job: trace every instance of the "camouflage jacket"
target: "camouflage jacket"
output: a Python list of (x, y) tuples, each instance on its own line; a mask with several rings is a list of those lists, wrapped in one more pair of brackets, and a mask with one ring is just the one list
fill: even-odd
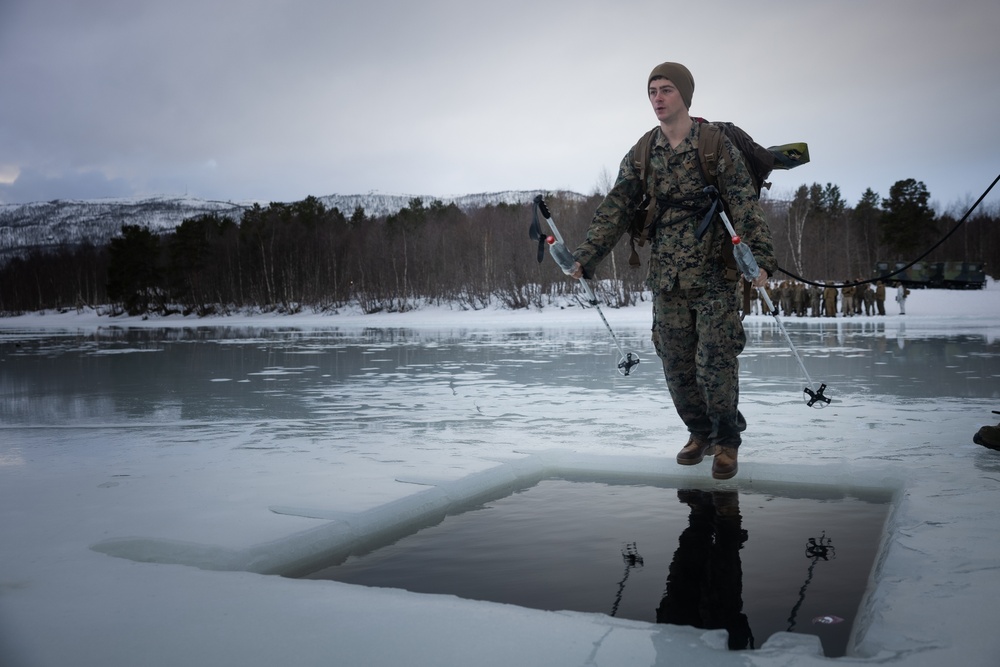
[[(660, 216), (655, 232), (650, 235), (651, 246), (647, 285), (653, 291), (701, 287), (724, 280), (725, 267), (721, 246), (732, 242), (721, 220), (713, 220), (700, 242), (695, 235), (704, 215), (691, 215), (691, 211), (660, 204), (657, 209)], [(776, 268), (770, 231), (765, 220), (748, 171), (737, 149), (726, 138), (725, 145), (728, 154), (718, 161), (717, 183), (736, 231), (752, 251), (760, 267), (773, 276)], [(573, 253), (589, 277), (627, 231), (645, 193), (630, 150), (621, 163), (616, 183), (600, 205), (588, 230), (587, 238)], [(709, 202), (703, 191), (706, 185), (698, 163), (697, 149), (700, 124), (694, 121), (690, 134), (673, 150), (662, 132), (655, 132), (651, 147), (649, 177), (654, 179), (656, 198), (700, 206)]]

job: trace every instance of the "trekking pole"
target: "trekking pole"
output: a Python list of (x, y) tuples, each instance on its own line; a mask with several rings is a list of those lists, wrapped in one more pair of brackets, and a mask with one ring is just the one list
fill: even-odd
[[(790, 612), (788, 632), (793, 632), (795, 627), (797, 614), (805, 600), (805, 595), (813, 577), (815, 567), (819, 560), (828, 561), (832, 558), (836, 558), (836, 550), (830, 539), (826, 537), (824, 530), (820, 538), (808, 538), (805, 552), (811, 563), (807, 571), (807, 577), (799, 592), (798, 600)], [(834, 624), (844, 621), (841, 617), (829, 615), (813, 618), (813, 623)]]
[[(544, 254), (544, 246), (548, 245), (551, 255), (566, 275), (571, 275), (576, 261), (572, 254), (565, 246), (564, 240), (559, 232), (543, 199), (542, 195), (537, 195), (534, 200), (535, 206), (533, 218), (529, 233), (530, 238), (538, 242), (538, 262), (542, 261)], [(625, 376), (629, 375), (632, 368), (640, 363), (638, 355), (625, 352), (601, 309), (597, 298), (587, 280), (581, 277), (577, 280), (582, 286), (589, 302), (596, 309), (622, 357), (617, 367), (620, 373)], [(547, 236), (542, 234), (537, 215), (539, 211), (545, 219), (552, 234)]]
[(610, 616), (615, 617), (622, 600), (626, 582), (629, 576), (631, 569), (637, 567), (642, 567), (644, 563), (642, 556), (638, 553), (635, 541), (626, 544), (622, 551), (622, 556), (625, 563), (625, 569), (623, 578), (619, 583), (618, 591), (613, 604)]
[[(779, 316), (777, 308), (773, 304), (764, 287), (757, 288), (762, 301), (767, 307), (777, 323), (802, 371), (809, 385), (803, 391), (808, 397), (807, 406), (823, 408), (832, 400), (824, 395), (826, 384), (821, 384), (818, 389), (814, 389), (815, 385)], [(749, 247), (743, 244), (723, 209), (719, 207), (718, 212), (732, 240), (735, 259), (745, 280), (752, 284), (760, 274), (760, 269)], [(718, 203), (719, 192), (714, 186), (708, 186), (704, 191), (714, 198), (713, 210)]]

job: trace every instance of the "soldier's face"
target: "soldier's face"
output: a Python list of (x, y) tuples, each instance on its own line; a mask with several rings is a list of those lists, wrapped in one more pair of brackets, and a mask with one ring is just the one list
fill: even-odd
[(650, 81), (648, 91), (649, 99), (657, 119), (662, 122), (667, 122), (676, 118), (678, 114), (686, 109), (682, 98), (678, 90), (670, 80), (661, 78)]

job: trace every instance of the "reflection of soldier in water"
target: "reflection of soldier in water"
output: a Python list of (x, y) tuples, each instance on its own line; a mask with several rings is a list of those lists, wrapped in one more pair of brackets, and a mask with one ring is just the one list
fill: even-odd
[(669, 569), (665, 594), (656, 613), (657, 622), (711, 629), (727, 629), (729, 636), (728, 645), (731, 650), (754, 648), (754, 641), (747, 617), (742, 612), (742, 567), (739, 551), (749, 535), (742, 529), (737, 491), (678, 490), (678, 498), (691, 508), (688, 526), (679, 537), (679, 545)]

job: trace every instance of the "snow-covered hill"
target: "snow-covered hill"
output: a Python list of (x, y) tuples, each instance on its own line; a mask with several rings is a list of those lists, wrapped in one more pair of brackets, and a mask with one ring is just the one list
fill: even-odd
[[(393, 214), (405, 207), (415, 198), (420, 198), (425, 206), (434, 201), (440, 201), (445, 204), (454, 204), (464, 212), (490, 205), (527, 203), (532, 201), (537, 194), (550, 194), (540, 189), (530, 191), (507, 191), (444, 197), (424, 195), (396, 195), (373, 192), (361, 195), (343, 195), (335, 194), (318, 198), (329, 208), (337, 208), (349, 218), (357, 207), (361, 207), (369, 217), (378, 217)], [(576, 193), (560, 192), (560, 196), (584, 200), (584, 196)]]
[[(226, 215), (238, 220), (243, 210), (257, 203), (266, 207), (269, 202), (227, 202), (184, 197), (160, 196), (138, 199), (56, 200), (48, 202), (0, 205), (0, 257), (32, 248), (43, 248), (89, 241), (96, 244), (105, 243), (119, 232), (123, 224), (139, 225), (160, 232), (171, 231), (185, 219), (211, 213)], [(360, 206), (369, 218), (392, 214), (407, 206), (415, 198), (420, 198), (426, 206), (435, 201), (456, 205), (465, 211), (489, 205), (527, 203), (542, 191), (506, 191), (447, 197), (374, 193), (353, 195), (334, 194), (317, 198), (328, 208), (336, 208), (349, 217)], [(559, 193), (563, 196), (584, 199), (583, 195), (575, 193)]]
[(90, 241), (96, 244), (104, 243), (120, 231), (122, 224), (135, 224), (159, 231), (171, 230), (187, 218), (213, 212), (238, 216), (244, 204), (208, 201), (178, 197), (153, 197), (141, 199), (60, 200), (0, 206), (0, 252), (8, 253), (29, 248), (42, 248)]

